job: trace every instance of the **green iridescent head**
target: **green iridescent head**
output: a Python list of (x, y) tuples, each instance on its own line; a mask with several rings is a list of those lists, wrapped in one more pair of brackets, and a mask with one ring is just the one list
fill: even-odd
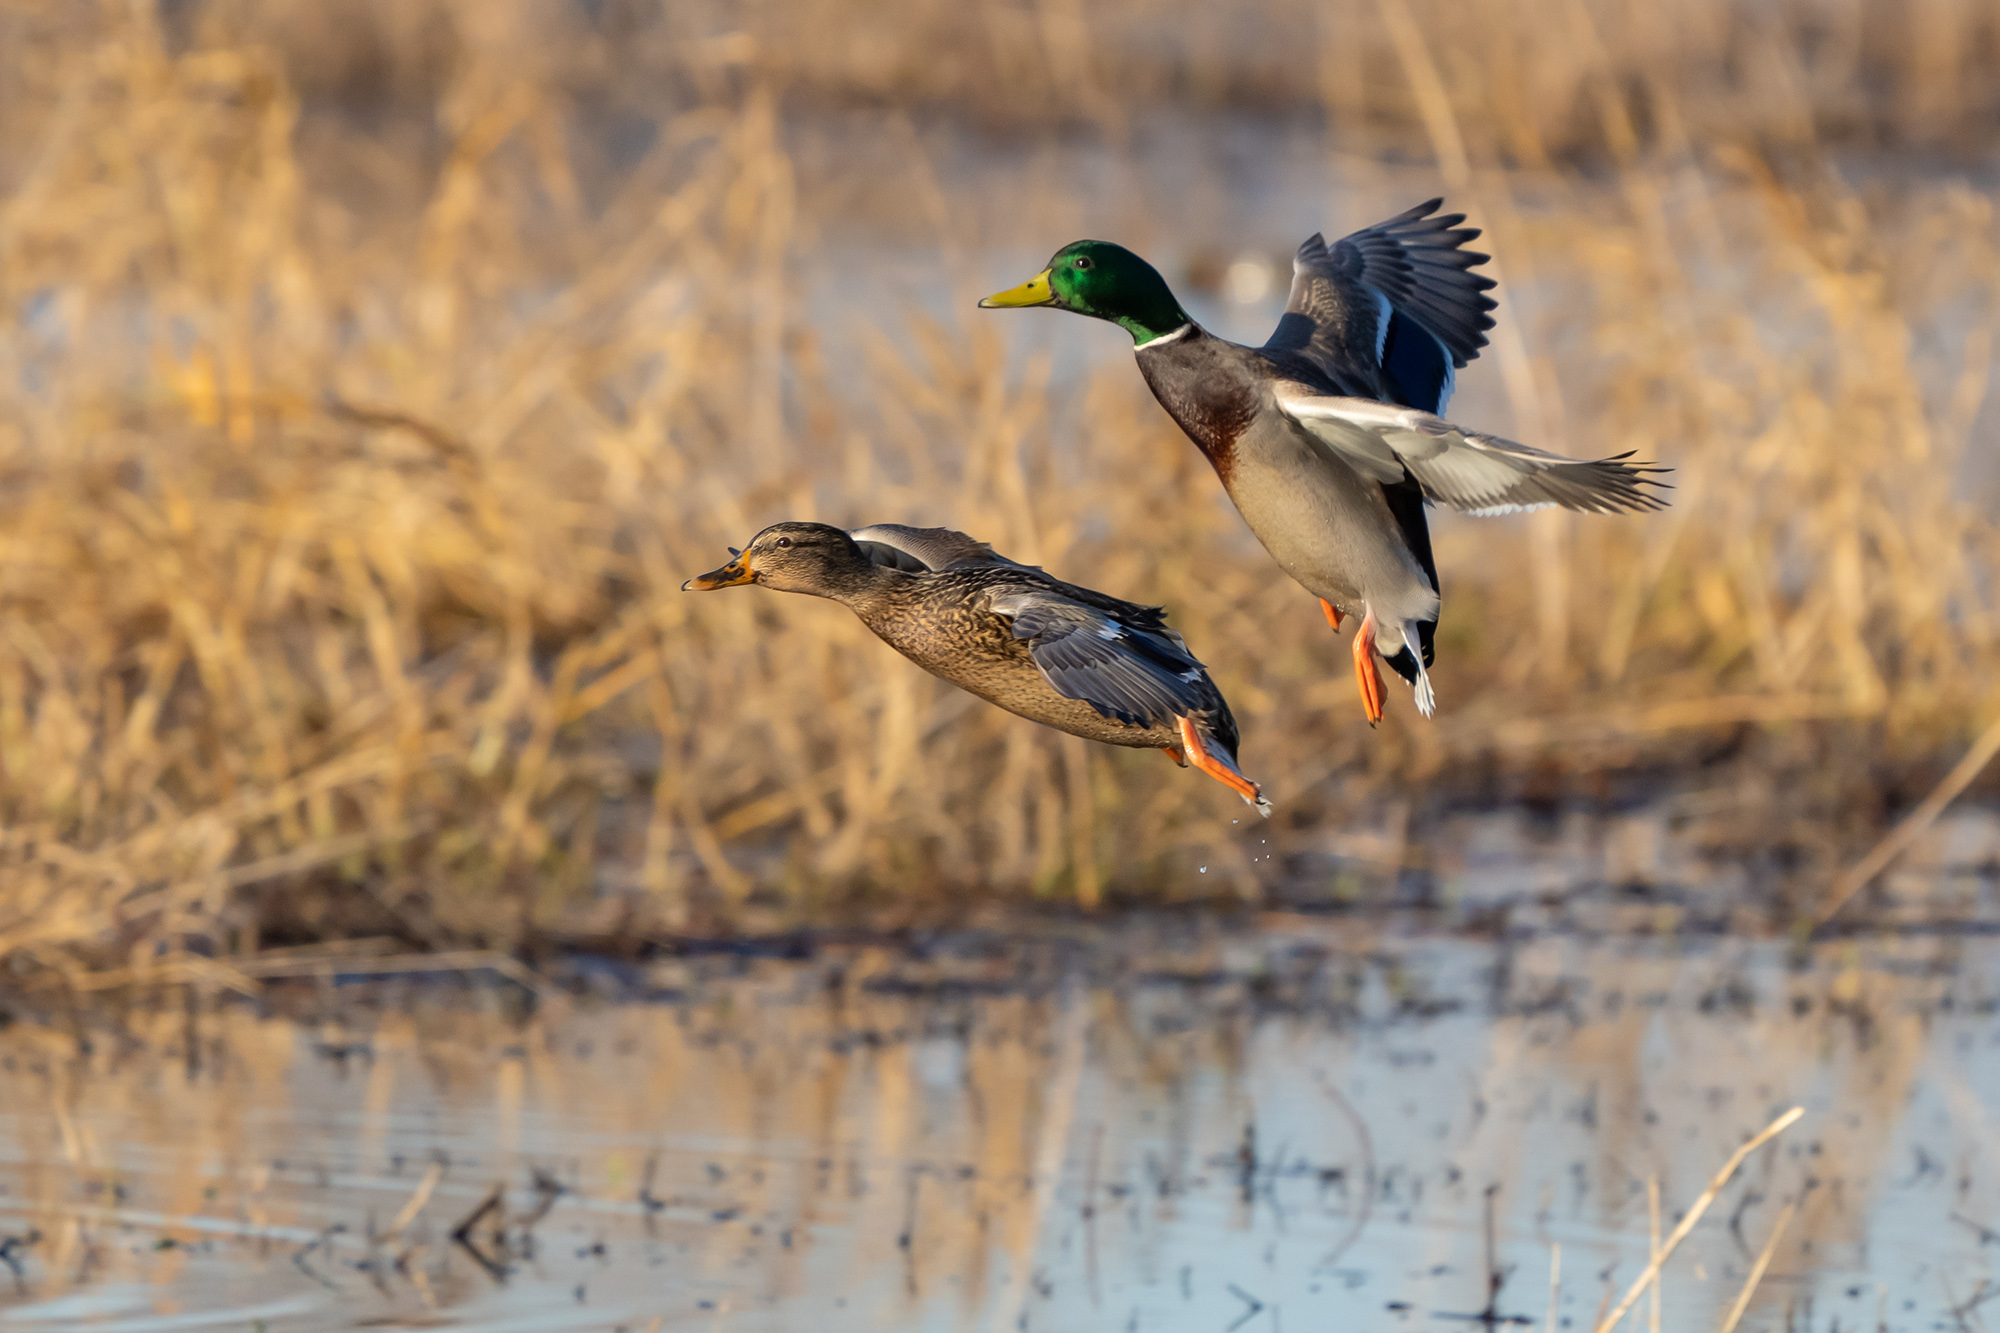
[(1191, 321), (1157, 270), (1138, 255), (1113, 243), (1083, 239), (1061, 249), (1040, 274), (1021, 286), (989, 296), (978, 303), (987, 309), (1050, 306), (1116, 323), (1130, 332), (1136, 343), (1143, 343), (1172, 332)]

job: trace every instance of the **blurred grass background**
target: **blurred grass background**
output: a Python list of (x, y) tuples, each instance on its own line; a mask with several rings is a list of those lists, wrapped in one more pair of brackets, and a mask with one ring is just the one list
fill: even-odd
[[(825, 0), (749, 5), (471, 0), (0, 0), (0, 954), (58, 971), (180, 950), (227, 954), (347, 932), (510, 945), (551, 931), (633, 935), (962, 898), (1260, 896), (1374, 802), (1620, 799), (1702, 785), (1726, 855), (1783, 848), (1779, 922), (1987, 720), (2000, 650), (1989, 383), (2000, 288), (1990, 128), (2000, 110), (2000, 14), (1968, 0), (1368, 0), (1258, 5), (1187, 0)], [(1079, 234), (1113, 230), (1202, 295), (1264, 204), (1229, 157), (1286, 160), (1285, 183), (1326, 208), (1255, 246), (1361, 225), (1441, 191), (1485, 228), (1503, 286), (1495, 345), (1463, 376), (1455, 417), (1572, 454), (1635, 451), (1678, 468), (1671, 512), (1630, 522), (1553, 516), (1437, 523), (1446, 596), (1435, 725), (1396, 698), (1379, 734), (1363, 726), (1344, 647), (1260, 552), (1105, 331), (966, 308)], [(1228, 692), (1279, 818), (1253, 831), (1220, 787), (1016, 721), (917, 673), (833, 605), (752, 592), (687, 599), (677, 584), (777, 518), (952, 524), (1074, 580), (1166, 606)]]

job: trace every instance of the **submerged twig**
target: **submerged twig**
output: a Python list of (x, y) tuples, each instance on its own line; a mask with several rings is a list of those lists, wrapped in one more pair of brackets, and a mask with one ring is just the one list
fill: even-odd
[(484, 1198), (451, 1232), (451, 1240), (465, 1251), (497, 1283), (505, 1283), (508, 1273), (504, 1254), (499, 1260), (487, 1255), (474, 1240), (474, 1228), (491, 1212), (503, 1220), (505, 1212), (505, 1182), (496, 1182), (493, 1188)]
[(1985, 1327), (1983, 1320), (1977, 1313), (1979, 1307), (2000, 1296), (2000, 1285), (1994, 1284), (1990, 1278), (1982, 1278), (1970, 1297), (1960, 1303), (1951, 1289), (1948, 1279), (1941, 1277), (1948, 1299), (1951, 1303), (1948, 1313), (1965, 1333), (1976, 1333), (1966, 1316), (1970, 1314), (1978, 1323), (1977, 1333), (1984, 1333)]
[(1973, 1230), (1982, 1246), (2000, 1241), (2000, 1232), (1979, 1223), (1958, 1213), (1954, 1212), (1949, 1215), (1949, 1219)]
[(322, 1230), (316, 1238), (294, 1253), (291, 1258), (294, 1266), (311, 1279), (330, 1290), (339, 1291), (338, 1285), (313, 1268), (306, 1261), (314, 1252), (323, 1248), (331, 1249), (331, 1237), (347, 1230), (343, 1224), (335, 1223)]
[(1497, 1262), (1495, 1215), (1495, 1200), (1500, 1188), (1499, 1183), (1490, 1183), (1484, 1191), (1483, 1226), (1483, 1237), (1487, 1287), (1487, 1298), (1479, 1320), (1489, 1328), (1501, 1322), (1497, 1307), (1498, 1297), (1506, 1279)]
[(904, 1223), (896, 1241), (903, 1256), (906, 1295), (913, 1301), (920, 1295), (914, 1242), (918, 1218), (921, 1168), (913, 1165), (906, 1171), (905, 1206)]
[(1229, 1326), (1225, 1333), (1233, 1333), (1258, 1314), (1265, 1308), (1264, 1303), (1258, 1298), (1245, 1291), (1234, 1283), (1228, 1283), (1227, 1290), (1246, 1305), (1245, 1311)]
[(4, 1263), (11, 1271), (18, 1294), (24, 1296), (28, 1293), (24, 1266), (21, 1261), (22, 1252), (40, 1242), (41, 1238), (40, 1230), (30, 1229), (25, 1236), (9, 1235), (0, 1239), (0, 1263)]
[(1096, 1222), (1099, 1166), (1104, 1127), (1100, 1121), (1093, 1130), (1087, 1162), (1082, 1213), (1085, 1231), (1087, 1284), (1094, 1309), (1100, 1304), (1099, 1258)]
[(1349, 1230), (1317, 1266), (1320, 1271), (1329, 1270), (1358, 1239), (1365, 1229), (1371, 1217), (1377, 1183), (1375, 1154), (1367, 1125), (1349, 1101), (1321, 1072), (1317, 1077), (1321, 1089), (1352, 1124), (1363, 1153), (1364, 1167), (1361, 1205)]
[(540, 1169), (531, 1171), (531, 1183), (537, 1197), (535, 1208), (522, 1219), (519, 1225), (524, 1244), (529, 1241), (535, 1228), (552, 1209), (556, 1201), (566, 1192), (566, 1188), (551, 1174)]

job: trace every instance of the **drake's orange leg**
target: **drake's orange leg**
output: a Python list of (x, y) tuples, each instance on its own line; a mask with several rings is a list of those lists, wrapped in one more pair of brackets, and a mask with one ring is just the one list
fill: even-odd
[(1353, 641), (1352, 649), (1357, 679), (1365, 711), (1371, 728), (1383, 718), (1386, 693), (1375, 655), (1375, 624), (1372, 609), (1365, 617)]
[(1232, 770), (1209, 753), (1192, 722), (1184, 716), (1175, 718), (1185, 755), (1198, 770), (1227, 786), (1252, 804), (1264, 808), (1259, 786)]
[(1328, 600), (1321, 598), (1319, 603), (1331, 628), (1337, 631), (1340, 627), (1343, 619), (1342, 613), (1332, 604)]

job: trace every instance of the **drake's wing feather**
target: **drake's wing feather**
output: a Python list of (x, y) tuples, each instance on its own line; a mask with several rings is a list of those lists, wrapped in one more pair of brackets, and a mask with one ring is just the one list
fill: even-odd
[(1014, 562), (1001, 555), (988, 543), (977, 540), (962, 532), (946, 528), (919, 528), (896, 524), (876, 524), (852, 530), (848, 534), (875, 563), (918, 572), (987, 565), (1016, 566)]
[(1495, 283), (1472, 271), (1489, 256), (1461, 248), (1480, 233), (1461, 226), (1463, 214), (1435, 215), (1443, 200), (1435, 199), (1329, 245), (1317, 233), (1298, 248), (1287, 312), (1266, 348), (1292, 351), (1308, 357), (1337, 382), (1347, 382), (1362, 367), (1380, 375), (1386, 391), (1405, 404), (1441, 412), (1452, 388), (1452, 372), (1472, 359), (1486, 343), (1496, 303), (1485, 294)]
[(993, 612), (1011, 621), (1014, 637), (1028, 641), (1030, 655), (1049, 685), (1063, 697), (1087, 702), (1102, 715), (1136, 726), (1152, 726), (1217, 708), (1221, 700), (1200, 662), (1189, 655), (1179, 636), (1158, 623), (1157, 608), (1139, 608), (1153, 613), (1154, 624), (1140, 624), (1047, 587), (1016, 587), (997, 590), (989, 602)]
[(1597, 460), (1577, 460), (1459, 427), (1428, 412), (1360, 399), (1279, 394), (1278, 404), (1292, 419), (1366, 475), (1378, 478), (1392, 458), (1420, 485), (1426, 497), (1476, 516), (1559, 505), (1583, 513), (1664, 509), (1667, 501), (1655, 492), (1667, 488), (1652, 475), (1671, 470), (1629, 461), (1630, 453)]

